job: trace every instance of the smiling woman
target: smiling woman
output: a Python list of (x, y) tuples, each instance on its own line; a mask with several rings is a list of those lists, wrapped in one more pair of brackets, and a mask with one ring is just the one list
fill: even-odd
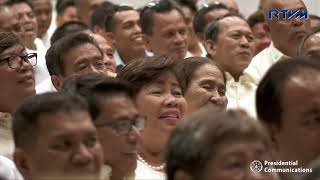
[(134, 94), (138, 109), (141, 114), (146, 117), (146, 123), (144, 131), (142, 135), (142, 140), (139, 147), (138, 164), (136, 171), (136, 179), (165, 179), (164, 170), (165, 165), (163, 161), (164, 155), (165, 145), (169, 136), (185, 113), (186, 111), (186, 102), (183, 96), (183, 93), (174, 70), (174, 62), (165, 56), (155, 56), (157, 57), (139, 59), (131, 61), (117, 76), (130, 82), (134, 89)]

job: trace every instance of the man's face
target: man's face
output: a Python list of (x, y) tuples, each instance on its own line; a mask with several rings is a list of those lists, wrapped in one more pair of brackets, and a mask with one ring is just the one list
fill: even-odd
[(116, 71), (116, 63), (114, 57), (114, 48), (112, 46), (111, 42), (109, 42), (103, 37), (97, 34), (92, 34), (93, 37), (97, 42), (102, 50), (104, 54), (104, 59), (106, 71), (109, 71), (115, 73)]
[(261, 22), (256, 24), (251, 28), (255, 39), (254, 40), (255, 53), (253, 54), (255, 55), (257, 54), (270, 45), (271, 40), (270, 35), (268, 28), (267, 28), (265, 23)]
[(261, 140), (256, 139), (240, 138), (233, 138), (232, 140), (228, 139), (218, 145), (215, 150), (212, 156), (201, 174), (203, 175), (201, 180), (240, 180), (246, 179), (257, 180), (274, 180), (274, 174), (265, 172), (263, 170), (260, 172), (255, 172), (250, 169), (250, 165), (254, 160), (258, 160), (261, 162), (271, 159), (266, 147)]
[(39, 121), (37, 129), (38, 133), (37, 137), (30, 148), (30, 152), (25, 151), (26, 161), (28, 168), (28, 174), (23, 176), (32, 176), (28, 178), (41, 179), (51, 178), (53, 179), (66, 178), (93, 179), (98, 178), (103, 161), (103, 155), (100, 143), (99, 143), (96, 129), (93, 124), (88, 112), (82, 111), (67, 111), (69, 112), (44, 113), (39, 116)]
[[(0, 101), (1, 107), (1, 111), (7, 111), (11, 112), (15, 110), (16, 106), (22, 102), (24, 98), (35, 94), (35, 84), (34, 69), (30, 63), (23, 62), (22, 66), (18, 69), (11, 69), (6, 61), (0, 60), (0, 73), (1, 91), (0, 95), (1, 103)], [(7, 49), (0, 54), (0, 59), (2, 59), (14, 56), (23, 56), (27, 54), (26, 49), (21, 45), (17, 44)]]
[(284, 85), (282, 93), (282, 101), (281, 105), (282, 109), (281, 123), (277, 132), (275, 133), (273, 138), (276, 142), (276, 159), (280, 159), (284, 161), (294, 160), (298, 160), (300, 166), (304, 167), (313, 160), (320, 155), (320, 147), (319, 143), (320, 133), (320, 124), (319, 120), (320, 110), (320, 76), (319, 72), (308, 72), (303, 76), (297, 77), (293, 77), (287, 81)]
[[(292, 18), (291, 20), (279, 19), (274, 18), (271, 20), (266, 20), (268, 26), (269, 26), (271, 38), (274, 43), (274, 45), (284, 53), (289, 56), (295, 56), (297, 53), (298, 47), (303, 39), (310, 30), (310, 19), (305, 20), (305, 19)], [(287, 9), (291, 10), (298, 9), (304, 9), (306, 8), (304, 4), (301, 0), (286, 0), (280, 1), (274, 0), (270, 2), (270, 9)]]
[(62, 15), (57, 16), (57, 25), (60, 26), (68, 22), (73, 21), (79, 21), (80, 19), (79, 14), (78, 16), (78, 12), (75, 6), (68, 6), (64, 11), (62, 14)]
[(313, 56), (320, 57), (320, 33), (317, 33), (313, 35), (306, 40), (303, 47), (302, 48), (301, 56), (302, 55)]
[(50, 26), (52, 17), (52, 9), (50, 0), (33, 0), (32, 2), (34, 9), (33, 9), (37, 19), (38, 25), (38, 37), (40, 37), (40, 38), (46, 33)]
[(85, 43), (70, 49), (63, 57), (64, 61), (65, 69), (65, 75), (66, 77), (78, 74), (92, 73), (103, 73), (105, 70), (105, 68), (103, 56), (97, 47), (90, 43)]
[(234, 76), (235, 75), (241, 75), (243, 71), (248, 65), (250, 63), (253, 56), (253, 49), (254, 51), (253, 42), (254, 38), (251, 30), (249, 26), (245, 21), (238, 17), (233, 16), (227, 17), (219, 21), (220, 28), (218, 34), (217, 41), (209, 40), (207, 42), (207, 50), (214, 60), (222, 66), (224, 70), (230, 73)]
[(101, 101), (100, 105), (103, 110), (102, 112), (96, 120), (94, 124), (101, 125), (97, 127), (104, 154), (104, 163), (110, 165), (113, 173), (120, 174), (126, 176), (130, 173), (134, 172), (136, 167), (137, 153), (137, 149), (138, 141), (140, 137), (140, 133), (135, 127), (126, 135), (117, 133), (119, 132), (111, 126), (103, 126), (103, 124), (117, 123), (121, 124), (121, 121), (132, 120), (138, 116), (138, 112), (132, 100), (127, 96), (123, 94), (118, 95), (120, 94), (105, 98)]
[(145, 40), (148, 50), (152, 52), (157, 55), (162, 54), (166, 55), (174, 59), (181, 59), (185, 58), (187, 51), (188, 46), (187, 43), (187, 37), (188, 33), (187, 26), (183, 17), (177, 10), (173, 10), (166, 13), (157, 13), (153, 15), (154, 25), (153, 23), (152, 34), (150, 35), (145, 34)]
[(116, 49), (120, 51), (127, 51), (128, 54), (131, 51), (135, 51), (139, 50), (143, 51), (145, 48), (142, 38), (142, 34), (141, 29), (139, 23), (140, 18), (138, 12), (134, 10), (129, 10), (127, 11), (121, 11), (116, 13), (114, 17), (116, 24), (113, 31), (114, 36)]
[(16, 34), (21, 37), (23, 32), (19, 23), (17, 19), (9, 8), (8, 8), (0, 12), (0, 31), (5, 32), (12, 32)]
[(17, 18), (24, 32), (22, 38), (28, 42), (31, 43), (33, 43), (36, 37), (37, 37), (38, 27), (36, 18), (34, 13), (31, 8), (28, 4), (22, 2), (22, 3), (15, 4), (12, 6), (12, 10)]

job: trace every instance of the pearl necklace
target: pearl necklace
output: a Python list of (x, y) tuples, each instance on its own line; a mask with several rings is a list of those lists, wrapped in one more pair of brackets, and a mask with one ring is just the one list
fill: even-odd
[(138, 154), (138, 160), (140, 161), (147, 166), (157, 171), (161, 171), (164, 170), (165, 166), (165, 163), (161, 164), (163, 165), (157, 166), (153, 166), (148, 163)]

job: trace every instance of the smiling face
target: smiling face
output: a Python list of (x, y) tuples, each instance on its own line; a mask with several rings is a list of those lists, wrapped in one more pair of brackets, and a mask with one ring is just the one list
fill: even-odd
[(227, 103), (227, 99), (225, 95), (226, 89), (224, 82), (223, 76), (221, 72), (215, 65), (210, 64), (206, 64), (199, 67), (194, 73), (185, 94), (185, 98), (188, 104), (188, 115), (196, 111), (202, 107), (208, 104), (213, 104), (221, 107), (226, 109)]
[[(207, 40), (207, 50), (208, 52), (214, 60), (216, 62), (221, 65), (223, 69), (231, 74), (232, 76), (237, 77), (241, 75), (243, 71), (250, 63), (253, 56), (254, 44), (253, 45), (254, 40), (252, 32), (249, 26), (246, 21), (238, 17), (232, 16), (221, 19), (219, 22), (220, 27), (217, 38), (216, 40)], [(227, 51), (231, 49), (233, 51)]]
[(137, 106), (139, 111), (141, 115), (146, 116), (146, 123), (143, 135), (142, 135), (144, 143), (148, 143), (151, 141), (158, 147), (163, 149), (167, 140), (169, 135), (176, 126), (186, 112), (186, 102), (182, 94), (180, 87), (176, 78), (172, 73), (165, 73), (160, 76), (157, 80), (150, 84), (144, 86), (138, 93), (136, 97)]
[(26, 41), (32, 44), (37, 36), (38, 28), (37, 20), (35, 15), (30, 6), (26, 3), (22, 2), (23, 3), (18, 3), (13, 5), (12, 8), (12, 10), (16, 16), (24, 32), (22, 38)]
[(186, 55), (188, 47), (187, 38), (188, 33), (188, 29), (185, 21), (183, 16), (176, 10), (171, 11), (166, 13), (157, 13), (153, 15), (153, 21), (154, 21), (151, 35), (145, 34), (145, 42), (148, 50), (152, 52), (157, 55), (165, 55), (173, 59), (183, 59)]
[(113, 31), (114, 37), (116, 42), (115, 43), (116, 48), (120, 51), (144, 51), (145, 47), (142, 38), (142, 34), (141, 29), (139, 23), (140, 18), (138, 12), (134, 10), (130, 10), (126, 11), (121, 11), (116, 13), (114, 17), (116, 24)]
[[(13, 112), (17, 106), (22, 102), (25, 97), (30, 96), (35, 94), (35, 84), (34, 69), (30, 63), (23, 62), (22, 66), (18, 69), (11, 69), (6, 61), (2, 61), (0, 64), (0, 80), (2, 85), (1, 90), (0, 96), (1, 102), (0, 101), (1, 111), (8, 112)], [(27, 54), (26, 49), (21, 45), (17, 44), (3, 51), (0, 55), (0, 59), (6, 58), (14, 55), (23, 56)]]

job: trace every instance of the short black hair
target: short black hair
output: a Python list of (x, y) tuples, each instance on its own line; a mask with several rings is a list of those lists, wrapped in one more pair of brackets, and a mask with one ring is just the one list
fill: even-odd
[(54, 114), (58, 112), (65, 112), (80, 111), (89, 112), (88, 106), (86, 101), (82, 98), (78, 96), (70, 94), (58, 92), (52, 93), (47, 93), (26, 98), (26, 99), (17, 109), (13, 116), (12, 125), (12, 129), (15, 146), (24, 149), (28, 150), (32, 150), (32, 143), (35, 141), (39, 134), (38, 133), (39, 129), (38, 128), (39, 122), (41, 121), (40, 116), (43, 114)]
[(84, 31), (90, 30), (89, 26), (86, 24), (80, 21), (70, 21), (65, 23), (56, 29), (52, 35), (50, 41), (51, 45), (63, 37), (67, 36), (68, 35)]
[(114, 5), (112, 9), (109, 9), (109, 11), (105, 13), (108, 13), (106, 14), (105, 14), (105, 18), (104, 23), (105, 31), (109, 32), (113, 32), (114, 29), (117, 22), (116, 21), (115, 16), (117, 12), (127, 11), (134, 10), (135, 12), (135, 9), (129, 6), (119, 5)]
[(202, 179), (203, 173), (211, 159), (213, 159), (220, 145), (229, 140), (240, 141), (249, 140), (261, 142), (264, 146), (265, 151), (269, 152), (270, 142), (268, 135), (259, 122), (251, 118), (242, 110), (231, 110), (225, 111), (212, 105), (208, 105), (183, 120), (177, 126), (172, 133), (167, 144), (165, 157), (166, 163), (167, 180), (173, 180), (177, 171), (182, 171), (189, 175), (194, 179)]
[(205, 39), (207, 40), (211, 40), (216, 41), (220, 32), (221, 27), (220, 26), (220, 21), (225, 18), (230, 17), (237, 17), (241, 19), (246, 22), (246, 21), (240, 14), (236, 13), (229, 13), (223, 16), (218, 18), (217, 20), (213, 21), (210, 23), (205, 31)]
[(7, 49), (15, 45), (21, 45), (23, 46), (21, 41), (19, 37), (15, 34), (11, 32), (0, 32), (0, 54)]
[(257, 10), (259, 11), (256, 11), (249, 16), (247, 20), (247, 22), (251, 28), (257, 24), (260, 23), (264, 23), (265, 21), (264, 15), (262, 11), (261, 10)]
[(270, 68), (262, 79), (258, 86), (256, 93), (256, 107), (258, 116), (261, 121), (268, 125), (275, 125), (279, 127), (281, 126), (281, 118), (283, 110), (283, 106), (284, 88), (285, 84), (293, 77), (310, 75), (310, 73), (320, 73), (320, 61), (306, 57), (297, 57), (277, 62)]
[(31, 2), (31, 0), (7, 0), (6, 3), (6, 5), (11, 6), (16, 5), (14, 4), (26, 3), (29, 7), (30, 5), (30, 7), (33, 11), (33, 6)]
[(191, 13), (195, 13), (197, 10), (196, 4), (194, 0), (174, 0), (179, 6), (183, 7), (187, 7), (193, 12)]
[(205, 18), (206, 15), (211, 11), (223, 9), (228, 10), (228, 8), (224, 5), (220, 3), (218, 4), (211, 4), (202, 8), (195, 13), (193, 21), (193, 28), (196, 33), (201, 33), (202, 35), (205, 31), (207, 24)]
[(69, 52), (71, 49), (84, 44), (89, 43), (95, 46), (100, 52), (103, 57), (103, 53), (97, 42), (88, 34), (86, 33), (77, 33), (62, 38), (58, 41), (52, 44), (50, 48), (48, 50), (45, 57), (46, 59), (46, 64), (50, 75), (59, 75), (64, 76), (65, 74), (65, 65), (64, 58), (65, 54)]
[(57, 0), (55, 8), (58, 15), (62, 15), (67, 8), (71, 6), (74, 6), (75, 8), (75, 4), (74, 0)]
[(108, 13), (113, 10), (114, 6), (115, 5), (107, 1), (105, 1), (100, 5), (95, 8), (94, 9), (91, 15), (91, 28), (92, 30), (95, 26), (99, 26), (103, 28), (104, 28), (105, 24), (105, 20)]
[(178, 5), (178, 4), (171, 0), (162, 0), (164, 1), (155, 2), (151, 2), (146, 5), (141, 11), (140, 16), (140, 24), (142, 31), (143, 34), (152, 35), (153, 33), (154, 19), (154, 15), (157, 13), (166, 13), (175, 10), (177, 10), (183, 18), (185, 21), (185, 17), (184, 14)]
[(306, 41), (311, 37), (316, 34), (320, 33), (320, 27), (318, 27), (314, 29), (308, 34), (304, 37), (299, 47), (298, 54), (297, 54), (298, 56), (302, 55), (303, 48), (305, 44)]
[(105, 110), (101, 109), (101, 102), (106, 98), (114, 97), (117, 95), (122, 95), (126, 96), (133, 101), (133, 92), (131, 87), (127, 81), (121, 80), (117, 78), (104, 76), (99, 74), (86, 74), (72, 77), (66, 80), (63, 84), (62, 91), (67, 92), (73, 94), (77, 94), (85, 98), (89, 104), (90, 112), (94, 122), (98, 116)]

